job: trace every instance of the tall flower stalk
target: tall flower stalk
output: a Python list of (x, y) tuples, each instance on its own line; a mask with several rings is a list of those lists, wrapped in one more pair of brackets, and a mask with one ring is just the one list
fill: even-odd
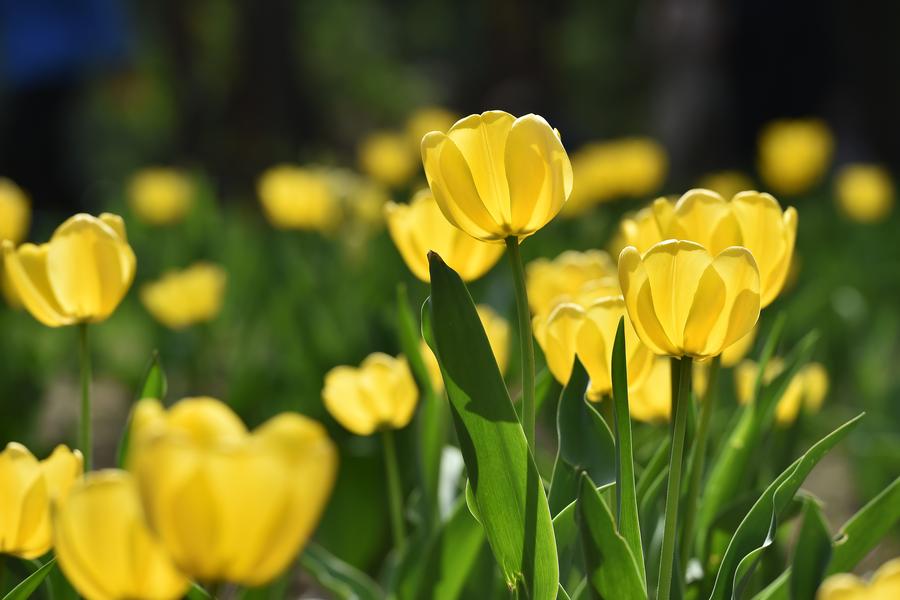
[(526, 289), (524, 268), (519, 247), (518, 239), (514, 236), (509, 236), (506, 240), (507, 253), (512, 267), (516, 298), (520, 344), (522, 364), (522, 424), (529, 447), (533, 452), (535, 437), (535, 364), (533, 343), (532, 326)]

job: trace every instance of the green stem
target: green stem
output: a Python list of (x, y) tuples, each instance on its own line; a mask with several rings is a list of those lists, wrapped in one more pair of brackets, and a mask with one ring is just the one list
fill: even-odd
[(664, 531), (660, 561), (657, 600), (669, 600), (671, 588), (677, 527), (678, 508), (681, 484), (685, 441), (691, 389), (690, 385), (692, 364), (692, 357), (686, 356), (680, 359), (672, 358), (672, 371), (677, 373), (677, 388), (673, 389), (673, 412), (674, 426), (672, 430), (672, 439), (667, 486)]
[(707, 385), (702, 405), (692, 453), (690, 477), (685, 497), (684, 522), (682, 533), (681, 558), (684, 563), (689, 560), (692, 549), (692, 541), (694, 525), (696, 520), (700, 489), (703, 477), (709, 434), (709, 427), (716, 398), (717, 381), (721, 362), (720, 355), (712, 359), (708, 370)]
[(78, 444), (83, 456), (85, 472), (91, 470), (93, 455), (92, 416), (90, 392), (92, 375), (91, 360), (88, 337), (88, 323), (80, 323), (79, 327), (81, 372), (81, 406)]
[(507, 253), (513, 270), (519, 327), (519, 332), (522, 361), (522, 396), (523, 400), (522, 413), (522, 424), (529, 448), (534, 452), (535, 430), (535, 366), (531, 318), (526, 289), (524, 268), (522, 260), (517, 237), (511, 236), (506, 239)]
[(405, 541), (405, 530), (403, 512), (403, 495), (396, 450), (394, 434), (392, 430), (385, 429), (382, 434), (385, 458), (386, 471), (388, 482), (388, 495), (392, 533), (395, 548), (398, 552), (402, 551)]

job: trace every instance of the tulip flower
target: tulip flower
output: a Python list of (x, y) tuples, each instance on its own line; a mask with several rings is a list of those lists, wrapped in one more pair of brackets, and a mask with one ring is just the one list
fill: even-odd
[(9, 240), (15, 245), (23, 240), (29, 227), (31, 214), (29, 198), (14, 182), (7, 178), (0, 177), (0, 241)]
[(816, 596), (816, 600), (892, 600), (900, 597), (900, 558), (896, 558), (883, 564), (875, 573), (868, 583), (862, 580), (853, 574), (843, 573), (830, 576), (821, 585)]
[(136, 483), (129, 473), (116, 470), (105, 470), (90, 473), (74, 487), (55, 515), (55, 549), (60, 568), (81, 596), (89, 600), (174, 600), (183, 596), (190, 585), (189, 580), (177, 570), (168, 554), (148, 527)]
[(448, 265), (466, 281), (478, 279), (494, 266), (503, 254), (503, 246), (483, 242), (471, 237), (447, 222), (429, 190), (425, 189), (417, 193), (409, 205), (391, 203), (386, 204), (385, 212), (390, 235), (406, 264), (416, 277), (427, 283), (430, 279), (427, 255), (430, 250), (437, 252)]
[(409, 117), (406, 122), (406, 134), (412, 146), (417, 149), (419, 148), (422, 138), (431, 131), (446, 131), (458, 120), (458, 116), (451, 112), (445, 108), (438, 106), (428, 106), (416, 110)]
[(835, 182), (836, 197), (841, 211), (852, 220), (862, 223), (872, 223), (884, 220), (890, 213), (894, 204), (895, 188), (892, 180), (887, 170), (877, 165), (851, 164), (842, 168), (837, 175)]
[(180, 170), (171, 168), (156, 167), (143, 169), (133, 176), (128, 187), (129, 202), (138, 218), (151, 225), (167, 225), (177, 223), (183, 219), (192, 206), (194, 189), (190, 178)]
[(775, 120), (765, 127), (759, 137), (759, 172), (767, 186), (778, 193), (788, 195), (797, 195), (805, 192), (819, 181), (826, 171), (830, 162), (834, 145), (833, 137), (827, 125), (818, 119)]
[(258, 586), (272, 580), (289, 565), (314, 530), (332, 488), (336, 476), (337, 451), (320, 424), (294, 413), (281, 413), (249, 433), (235, 413), (220, 401), (210, 398), (188, 398), (165, 410), (157, 400), (143, 399), (134, 407), (129, 469), (135, 474), (151, 527), (179, 569), (196, 580), (207, 582), (225, 581), (248, 586)]
[(358, 160), (363, 173), (382, 184), (389, 187), (398, 187), (408, 182), (414, 174), (416, 167), (416, 157), (414, 148), (410, 148), (406, 137), (400, 133), (381, 131), (372, 134), (365, 138), (361, 143), (358, 150)]
[(623, 218), (619, 225), (619, 228), (609, 248), (617, 257), (626, 246), (633, 246), (641, 253), (646, 252), (649, 248), (665, 239), (657, 222), (653, 206), (648, 206)]
[(154, 318), (171, 329), (180, 329), (194, 324), (213, 320), (221, 310), (227, 275), (223, 268), (214, 264), (199, 262), (182, 271), (170, 272), (157, 281), (146, 284), (141, 288), (140, 295), (141, 301)]
[(270, 223), (277, 228), (292, 230), (311, 230), (326, 232), (333, 230), (341, 218), (340, 204), (327, 175), (319, 170), (303, 168), (286, 164), (273, 167), (264, 172), (257, 183), (257, 192), (265, 214)]
[(542, 258), (530, 262), (526, 269), (526, 284), (530, 308), (534, 314), (547, 316), (560, 302), (574, 302), (583, 306), (603, 297), (620, 295), (618, 280), (615, 264), (606, 252), (599, 250), (590, 250), (585, 252), (565, 251), (552, 260)]
[[(778, 425), (784, 427), (794, 422), (802, 410), (811, 414), (819, 410), (827, 393), (829, 384), (827, 372), (822, 364), (813, 362), (806, 365), (793, 377), (778, 403), (775, 410), (775, 420)], [(748, 360), (740, 363), (735, 370), (735, 383), (738, 399), (741, 404), (747, 404), (753, 400), (753, 392), (758, 370), (758, 364)], [(784, 370), (784, 363), (776, 357), (769, 360), (763, 375), (763, 382), (768, 384)]]
[(81, 476), (83, 467), (82, 456), (78, 450), (72, 451), (65, 446), (59, 445), (48, 458), (38, 461), (26, 447), (11, 441), (0, 454), (0, 554), (8, 554), (27, 559), (39, 557), (51, 549), (53, 536), (51, 517), (52, 506), (66, 496), (76, 479)]
[(633, 387), (629, 386), (629, 408), (631, 418), (643, 422), (665, 422), (671, 418), (671, 365), (669, 359), (657, 356), (652, 358), (648, 373)]
[[(746, 335), (725, 349), (719, 357), (721, 366), (726, 368), (733, 367), (739, 363), (751, 349), (755, 340), (758, 330), (758, 324)], [(707, 393), (707, 388), (710, 365), (710, 361), (694, 362), (692, 379), (693, 389), (698, 397), (705, 397)]]

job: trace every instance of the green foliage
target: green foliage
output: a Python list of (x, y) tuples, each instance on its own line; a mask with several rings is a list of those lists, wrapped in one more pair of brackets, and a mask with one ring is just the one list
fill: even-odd
[(55, 567), (56, 561), (55, 556), (39, 567), (4, 596), (2, 600), (26, 600), (36, 591)]

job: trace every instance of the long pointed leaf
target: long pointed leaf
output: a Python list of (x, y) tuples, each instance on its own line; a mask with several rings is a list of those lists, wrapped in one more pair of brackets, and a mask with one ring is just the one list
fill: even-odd
[[(161, 401), (165, 399), (168, 387), (167, 379), (160, 358), (158, 351), (154, 350), (146, 369), (137, 394), (136, 399), (153, 398)], [(131, 412), (122, 431), (116, 454), (116, 464), (118, 468), (125, 468), (129, 449), (131, 424)]]
[(38, 588), (55, 566), (56, 562), (55, 556), (37, 569), (17, 585), (9, 592), (4, 596), (3, 600), (27, 600)]
[(820, 507), (816, 500), (812, 498), (807, 498), (804, 504), (804, 515), (797, 541), (792, 564), (793, 568), (791, 579), (791, 597), (795, 600), (815, 600), (816, 592), (825, 576), (832, 550), (831, 545), (831, 537)]
[(301, 566), (323, 587), (342, 600), (379, 600), (384, 598), (384, 594), (375, 582), (362, 572), (342, 561), (317, 544), (309, 544), (301, 555), (300, 560)]

